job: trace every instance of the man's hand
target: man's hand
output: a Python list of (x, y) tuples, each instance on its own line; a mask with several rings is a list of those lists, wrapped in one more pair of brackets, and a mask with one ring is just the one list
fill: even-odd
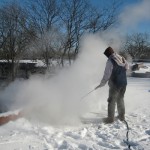
[(98, 85), (99, 86), (95, 87), (95, 91), (96, 90), (102, 86)]

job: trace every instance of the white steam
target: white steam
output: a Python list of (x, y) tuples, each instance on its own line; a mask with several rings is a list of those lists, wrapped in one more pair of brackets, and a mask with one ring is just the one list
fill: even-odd
[(127, 7), (125, 9), (121, 14), (119, 18), (121, 26), (119, 27), (121, 32), (127, 31), (127, 30), (135, 28), (138, 24), (144, 21), (150, 21), (150, 1), (148, 0), (140, 0), (140, 1), (133, 5), (130, 5)]
[[(68, 68), (62, 69), (56, 76), (49, 79), (45, 77), (34, 76), (30, 79), (25, 81), (16, 81), (13, 83), (2, 92), (1, 93), (0, 100), (8, 107), (12, 109), (23, 108), (27, 117), (31, 117), (37, 120), (53, 124), (60, 123), (78, 123), (78, 116), (91, 111), (98, 110), (100, 113), (102, 110), (103, 103), (108, 103), (106, 102), (108, 95), (108, 86), (103, 87), (103, 88), (93, 92), (82, 100), (81, 99), (84, 95), (95, 88), (99, 83), (103, 75), (106, 59), (103, 53), (107, 46), (111, 46), (118, 51), (121, 41), (120, 34), (126, 29), (123, 27), (129, 27), (130, 25), (134, 25), (144, 19), (149, 19), (149, 12), (150, 0), (143, 0), (142, 2), (128, 8), (120, 15), (121, 19), (121, 26), (116, 30), (112, 30), (108, 31), (103, 34), (101, 32), (101, 39), (99, 35), (86, 35), (81, 39), (80, 52), (76, 60), (73, 65)], [(132, 103), (129, 104), (132, 105)]]
[[(80, 99), (91, 90), (93, 90), (99, 83), (103, 73), (104, 68), (106, 60), (105, 56), (103, 54), (104, 49), (108, 46), (104, 44), (104, 43), (98, 36), (94, 35), (90, 35), (83, 37), (79, 56), (72, 66), (65, 68), (58, 73), (55, 77), (49, 79), (47, 78), (35, 76), (30, 79), (26, 81), (21, 82), (17, 81), (11, 84), (3, 93), (3, 98), (8, 100), (12, 100), (11, 109), (23, 107), (25, 115), (44, 122), (51, 123), (74, 123), (78, 121), (78, 116), (82, 114), (87, 111), (90, 111), (93, 102), (97, 99), (94, 93), (90, 95), (83, 100)], [(96, 101), (94, 105), (98, 107)]]
[(126, 34), (134, 31), (138, 32), (137, 29), (138, 25), (146, 21), (150, 21), (150, 0), (141, 0), (136, 3), (126, 6), (124, 10), (120, 14), (118, 18), (118, 20), (119, 26), (115, 27), (105, 31), (102, 36), (103, 36), (103, 40), (104, 38), (106, 42), (107, 40), (107, 44), (112, 46), (116, 51), (120, 50), (120, 48), (122, 44), (125, 39)]

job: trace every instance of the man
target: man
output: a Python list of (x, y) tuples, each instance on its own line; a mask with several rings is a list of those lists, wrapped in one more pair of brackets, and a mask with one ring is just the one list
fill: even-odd
[[(121, 56), (115, 52), (114, 51), (111, 47), (108, 47), (104, 52), (104, 53), (108, 58), (105, 69), (103, 77), (100, 83), (95, 89), (99, 88), (105, 85), (107, 82), (108, 80), (109, 90), (109, 96), (107, 102), (108, 100), (108, 117), (103, 119), (104, 123), (110, 123), (114, 122), (115, 108), (116, 103), (117, 103), (118, 117), (119, 120), (124, 121), (125, 119), (125, 111), (124, 100), (124, 96), (126, 89), (127, 83), (126, 70), (129, 69), (129, 66), (127, 62), (124, 57)], [(134, 70), (136, 66), (136, 68), (138, 67), (137, 64), (134, 68)]]

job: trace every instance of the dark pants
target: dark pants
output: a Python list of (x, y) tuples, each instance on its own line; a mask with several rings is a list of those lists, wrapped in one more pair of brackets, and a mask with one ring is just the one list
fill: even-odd
[(124, 117), (125, 113), (124, 99), (124, 95), (126, 90), (126, 86), (117, 88), (118, 87), (112, 86), (110, 88), (109, 86), (109, 91), (108, 106), (108, 117), (113, 119), (115, 114), (115, 106), (117, 102), (117, 108), (119, 117)]

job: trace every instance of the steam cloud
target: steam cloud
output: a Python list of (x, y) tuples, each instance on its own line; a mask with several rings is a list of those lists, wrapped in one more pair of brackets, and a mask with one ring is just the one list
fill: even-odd
[(79, 56), (72, 66), (68, 68), (65, 68), (59, 72), (56, 76), (51, 78), (35, 76), (29, 80), (25, 81), (17, 81), (13, 83), (3, 91), (3, 98), (5, 102), (7, 101), (9, 106), (10, 102), (11, 104), (10, 109), (23, 108), (27, 117), (31, 117), (35, 119), (39, 119), (41, 121), (49, 123), (66, 123), (64, 122), (74, 123), (78, 121), (78, 115), (84, 113), (91, 108), (91, 104), (95, 100), (97, 100), (94, 93), (86, 99), (86, 103), (80, 99), (82, 96), (88, 92), (96, 87), (100, 81), (100, 72), (104, 70), (103, 63), (105, 63), (106, 59), (103, 54), (104, 49), (107, 47), (103, 41), (96, 35), (89, 35), (83, 37), (82, 41), (81, 50)]
[(108, 92), (108, 88), (106, 85), (103, 89), (94, 92), (89, 95), (85, 100), (81, 100), (82, 95), (83, 96), (98, 85), (103, 75), (106, 59), (102, 52), (110, 45), (116, 49), (119, 49), (121, 41), (120, 40), (120, 32), (124, 28), (123, 32), (126, 30), (125, 27), (129, 27), (130, 25), (134, 25), (144, 19), (149, 19), (149, 14), (150, 10), (149, 8), (150, 4), (150, 0), (143, 0), (143, 1), (126, 9), (120, 16), (121, 26), (116, 31), (115, 29), (106, 32), (100, 36), (99, 34), (89, 35), (85, 35), (81, 40), (80, 51), (79, 55), (77, 59), (71, 67), (62, 69), (55, 77), (49, 78), (45, 77), (35, 76), (30, 79), (26, 81), (16, 81), (6, 88), (1, 94), (0, 98), (5, 105), (11, 109), (23, 108), (25, 111), (25, 115), (41, 121), (53, 124), (60, 123), (78, 123), (78, 115), (84, 114), (85, 112), (93, 110), (99, 110), (101, 113), (101, 107), (106, 101)]
[(118, 30), (122, 31), (126, 31), (126, 30), (135, 28), (138, 24), (144, 21), (150, 21), (150, 1), (148, 0), (140, 0), (140, 1), (133, 5), (130, 5), (127, 7), (125, 9), (121, 14), (119, 17), (120, 23), (120, 29)]

